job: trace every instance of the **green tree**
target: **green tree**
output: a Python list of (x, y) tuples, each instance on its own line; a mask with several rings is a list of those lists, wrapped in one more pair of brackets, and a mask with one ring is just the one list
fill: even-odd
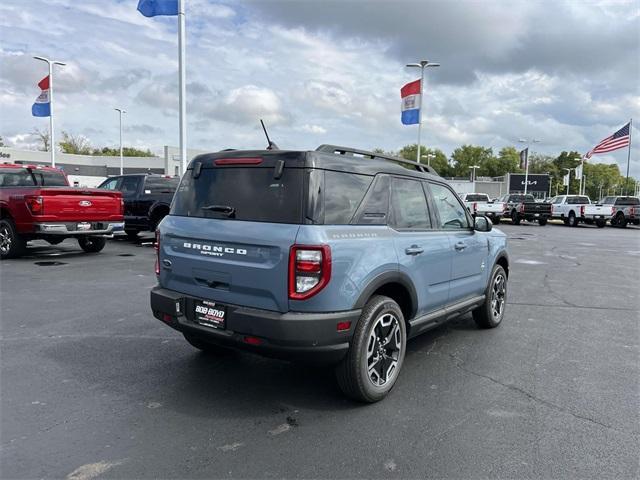
[[(420, 163), (427, 164), (431, 166), (437, 171), (439, 175), (444, 177), (453, 176), (453, 171), (444, 152), (439, 149), (432, 149), (421, 146), (421, 158)], [(416, 161), (417, 151), (417, 144), (411, 144), (405, 146), (398, 152), (398, 156), (412, 161)]]
[[(581, 162), (582, 155), (578, 152), (574, 151), (569, 152), (563, 151), (553, 160), (557, 173), (556, 181), (554, 184), (557, 188), (559, 193), (562, 192), (566, 192), (566, 186), (563, 185), (563, 178), (568, 173), (566, 169), (575, 169)], [(571, 176), (570, 181), (570, 187), (569, 194), (578, 194), (579, 190), (579, 180), (575, 178), (575, 170), (570, 172)], [(554, 193), (554, 186), (552, 186), (552, 193)]]
[(480, 167), (475, 173), (479, 176), (490, 176), (490, 172), (495, 169), (495, 159), (492, 148), (487, 148), (479, 146), (469, 145), (464, 145), (455, 149), (451, 156), (455, 176), (464, 177), (470, 176), (470, 167), (475, 165)]
[[(123, 156), (128, 157), (150, 157), (155, 156), (149, 149), (145, 150), (138, 149), (133, 147), (123, 147)], [(119, 156), (120, 152), (119, 148), (104, 147), (101, 149), (95, 149), (92, 151), (92, 155), (101, 156)]]
[(85, 155), (89, 155), (92, 153), (92, 149), (89, 140), (85, 137), (81, 135), (73, 135), (66, 131), (62, 131), (62, 141), (59, 142), (59, 145), (63, 153)]
[(4, 147), (6, 146), (3, 140), (3, 138), (4, 137), (0, 136), (0, 147)]

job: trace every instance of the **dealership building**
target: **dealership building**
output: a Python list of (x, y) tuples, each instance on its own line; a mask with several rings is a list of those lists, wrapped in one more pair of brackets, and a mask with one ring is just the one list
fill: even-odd
[[(474, 181), (467, 179), (453, 178), (447, 179), (449, 183), (459, 194), (468, 193), (485, 193), (491, 198), (496, 198), (509, 193), (524, 193), (525, 185), (525, 174), (515, 174), (509, 173), (501, 177), (479, 177)], [(527, 180), (527, 193), (531, 194), (538, 199), (542, 199), (550, 197), (550, 176), (547, 174), (529, 174)]]
[[(83, 187), (95, 187), (108, 177), (120, 174), (120, 156), (105, 156), (79, 155), (56, 152), (56, 167), (61, 168), (67, 175), (71, 184)], [(181, 167), (178, 147), (164, 146), (163, 151), (163, 156), (141, 157), (124, 157), (124, 173), (151, 173), (175, 176), (180, 175)], [(39, 165), (50, 165), (50, 153), (43, 151), (25, 150), (6, 147), (0, 147), (0, 163), (9, 163)], [(187, 156), (189, 160), (201, 153), (206, 153), (198, 150), (187, 150)]]

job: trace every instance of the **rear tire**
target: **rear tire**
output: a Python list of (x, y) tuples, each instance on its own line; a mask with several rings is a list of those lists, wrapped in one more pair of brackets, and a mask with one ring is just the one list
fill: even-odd
[(521, 220), (518, 215), (518, 214), (514, 209), (511, 214), (511, 221), (513, 225), (520, 225)]
[(574, 213), (572, 212), (570, 212), (568, 219), (568, 226), (573, 227), (577, 227), (578, 225), (578, 221)]
[(79, 246), (87, 253), (97, 253), (101, 251), (104, 247), (106, 243), (106, 239), (104, 237), (90, 236), (80, 237), (78, 239)]
[(137, 230), (125, 230), (125, 232), (129, 240), (136, 240), (138, 237), (139, 231)]
[(4, 259), (17, 258), (23, 254), (26, 248), (26, 242), (17, 232), (15, 225), (11, 219), (7, 218), (0, 219), (0, 259)]
[(485, 292), (485, 302), (479, 307), (473, 310), (472, 314), (475, 322), (479, 328), (494, 328), (500, 325), (504, 316), (504, 311), (506, 306), (507, 292), (507, 274), (502, 266), (496, 264), (494, 268)]
[(621, 228), (626, 228), (628, 222), (624, 215), (624, 214), (621, 213), (617, 215), (616, 220), (616, 226), (620, 227)]
[(399, 375), (405, 357), (407, 336), (405, 322), (401, 309), (394, 300), (386, 296), (376, 295), (366, 303), (356, 326), (349, 350), (344, 358), (336, 368), (336, 377), (341, 390), (348, 396), (359, 401), (371, 403), (381, 400), (391, 391)]
[(546, 218), (540, 218), (539, 217), (538, 222), (540, 226), (545, 226), (547, 223), (548, 219)]
[(599, 219), (595, 221), (596, 226), (599, 228), (604, 228), (606, 225), (606, 220), (600, 219)]

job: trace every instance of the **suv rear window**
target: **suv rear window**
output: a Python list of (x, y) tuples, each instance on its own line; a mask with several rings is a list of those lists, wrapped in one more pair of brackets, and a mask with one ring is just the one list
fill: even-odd
[(185, 174), (175, 194), (171, 214), (181, 216), (281, 223), (300, 223), (302, 214), (302, 189), (303, 169), (284, 168), (281, 178), (274, 179), (274, 168), (248, 167), (218, 167), (216, 168), (202, 168), (199, 177), (194, 179), (192, 169)]

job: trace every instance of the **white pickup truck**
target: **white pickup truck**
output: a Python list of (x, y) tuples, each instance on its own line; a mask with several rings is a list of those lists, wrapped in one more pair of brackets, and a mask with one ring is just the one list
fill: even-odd
[(599, 228), (603, 228), (606, 224), (607, 218), (611, 225), (625, 228), (629, 222), (635, 225), (640, 225), (640, 198), (631, 196), (611, 196), (605, 198), (596, 204), (587, 206), (584, 213), (586, 223), (595, 223)]
[(472, 215), (488, 216), (494, 224), (499, 224), (501, 219), (505, 214), (507, 207), (504, 202), (495, 202), (491, 200), (487, 194), (481, 193), (466, 193), (461, 195), (461, 198), (469, 210)]
[(586, 218), (585, 217), (586, 207), (590, 205), (591, 202), (588, 196), (580, 195), (560, 195), (552, 198), (550, 202), (552, 205), (552, 211), (551, 218), (563, 220), (565, 225), (575, 227), (581, 222), (585, 222)]

